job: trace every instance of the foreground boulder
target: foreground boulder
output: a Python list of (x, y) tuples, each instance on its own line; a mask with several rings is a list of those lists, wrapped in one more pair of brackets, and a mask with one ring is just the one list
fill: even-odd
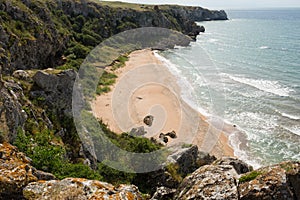
[(39, 182), (31, 183), (24, 189), (23, 193), (25, 198), (31, 200), (57, 199), (63, 200), (72, 199), (83, 199), (87, 200), (106, 199), (135, 200), (143, 200), (142, 196), (137, 187), (133, 185), (122, 185), (115, 187), (112, 185), (104, 182), (75, 178), (68, 178), (61, 181), (54, 180), (45, 182)]
[(300, 199), (300, 162), (283, 162), (283, 163), (276, 165), (262, 168), (252, 172), (246, 174), (239, 179), (239, 191), (241, 200), (252, 199), (266, 199), (287, 200)]
[(199, 151), (196, 145), (191, 146), (185, 145), (179, 145), (173, 147), (172, 152), (168, 157), (166, 162), (162, 164), (162, 168), (156, 171), (138, 175), (137, 180), (133, 182), (137, 185), (142, 185), (146, 187), (147, 191), (152, 195), (157, 192), (156, 199), (165, 199), (163, 198), (157, 198), (165, 195), (170, 196), (173, 190), (177, 188), (182, 180), (186, 175), (191, 173), (203, 165), (211, 164), (216, 158), (206, 153)]
[(30, 183), (40, 180), (48, 180), (55, 179), (54, 175), (37, 170), (30, 165), (30, 158), (26, 157), (24, 153), (18, 151), (17, 148), (7, 143), (2, 143), (4, 144), (0, 144), (0, 198), (7, 199), (23, 199), (22, 192), (23, 188)]
[(184, 179), (178, 188), (174, 199), (182, 200), (203, 199), (238, 199), (238, 190), (236, 180), (236, 178), (238, 175), (233, 166), (229, 165), (205, 165), (197, 170), (189, 176)]

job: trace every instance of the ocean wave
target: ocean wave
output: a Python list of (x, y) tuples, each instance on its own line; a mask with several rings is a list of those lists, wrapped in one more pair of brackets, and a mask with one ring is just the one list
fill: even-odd
[(289, 114), (283, 113), (279, 113), (284, 117), (286, 117), (293, 120), (300, 120), (300, 116), (297, 116)]
[(185, 103), (186, 102), (192, 108), (200, 113), (206, 117), (209, 117), (210, 115), (208, 111), (200, 106), (199, 105), (197, 99), (195, 99), (194, 90), (194, 88), (182, 74), (182, 73), (175, 64), (174, 65), (171, 61), (160, 55), (156, 52), (154, 52), (154, 55), (161, 61), (162, 61), (169, 70), (171, 74), (173, 74), (177, 79), (178, 85), (180, 86), (181, 92), (181, 97)]
[(300, 136), (300, 127), (295, 126), (293, 127), (286, 127), (284, 126), (283, 128), (296, 135)]
[(207, 41), (210, 43), (214, 43), (220, 41), (217, 39), (212, 38)]
[(278, 81), (274, 81), (258, 79), (253, 79), (241, 77), (237, 77), (229, 75), (228, 77), (233, 80), (237, 82), (251, 86), (263, 91), (276, 95), (284, 97), (288, 97), (290, 92), (294, 91), (293, 90), (287, 87), (284, 87), (279, 84)]
[(272, 49), (268, 46), (262, 46), (260, 47), (258, 48), (260, 49)]

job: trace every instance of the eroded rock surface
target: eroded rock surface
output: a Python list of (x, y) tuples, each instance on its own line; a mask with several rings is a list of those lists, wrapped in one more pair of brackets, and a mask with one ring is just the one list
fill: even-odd
[(189, 176), (184, 179), (178, 188), (176, 194), (175, 199), (181, 200), (202, 199), (238, 199), (238, 190), (236, 180), (237, 174), (234, 168), (230, 165), (205, 165), (197, 170)]
[(117, 187), (107, 183), (93, 180), (82, 179), (76, 178), (69, 178), (59, 181), (58, 180), (46, 181), (47, 182), (42, 181), (31, 183), (24, 189), (23, 193), (25, 198), (29, 200), (34, 200), (57, 199), (63, 200), (72, 199), (92, 200), (109, 199), (132, 200), (142, 200), (141, 194), (136, 186), (132, 185), (121, 185)]
[[(256, 199), (274, 199), (279, 200), (300, 199), (300, 166), (300, 162), (283, 162), (283, 163), (276, 165), (262, 168), (255, 171), (255, 175), (252, 180), (247, 180), (244, 182), (240, 183), (239, 188), (240, 198), (241, 200)], [(243, 176), (250, 177), (252, 172), (248, 173)]]
[(0, 144), (0, 199), (23, 199), (22, 192), (23, 188), (30, 183), (40, 180), (48, 180), (55, 179), (54, 175), (40, 171), (31, 166), (30, 163), (31, 162), (30, 158), (26, 157), (24, 153), (18, 151), (17, 148), (7, 143), (2, 143), (4, 144)]
[(212, 164), (221, 165), (232, 165), (238, 174), (243, 174), (249, 172), (253, 170), (252, 166), (251, 166), (244, 162), (236, 158), (228, 157), (224, 157), (222, 158), (217, 160)]

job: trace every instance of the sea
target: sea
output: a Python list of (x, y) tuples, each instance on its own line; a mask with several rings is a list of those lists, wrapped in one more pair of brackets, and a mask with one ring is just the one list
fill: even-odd
[(300, 9), (289, 9), (232, 10), (227, 11), (229, 21), (211, 21), (198, 23), (206, 28), (206, 32), (202, 34), (188, 47), (183, 48), (179, 47), (160, 53), (161, 58), (166, 62), (171, 72), (178, 77), (178, 81), (182, 91), (182, 97), (193, 107), (212, 119), (222, 120), (238, 129), (229, 136), (229, 142), (233, 146), (235, 155), (256, 168), (288, 160), (300, 160)]

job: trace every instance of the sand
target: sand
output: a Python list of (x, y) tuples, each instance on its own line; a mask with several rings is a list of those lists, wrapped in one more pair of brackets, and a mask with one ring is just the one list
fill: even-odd
[[(115, 84), (112, 88), (111, 92), (98, 96), (92, 103), (92, 109), (94, 116), (106, 123), (111, 130), (117, 133), (128, 132), (133, 128), (144, 126), (147, 132), (146, 137), (153, 137), (158, 139), (160, 133), (165, 133), (175, 131), (177, 135), (176, 139), (169, 138), (167, 145), (172, 145), (180, 143), (195, 144), (203, 151), (209, 152), (217, 157), (228, 156), (234, 156), (233, 150), (228, 143), (228, 136), (234, 129), (229, 125), (223, 126), (213, 122), (209, 123), (209, 119), (189, 106), (181, 97), (181, 90), (176, 78), (162, 62), (155, 55), (151, 50), (147, 49), (131, 53), (125, 67), (119, 69), (114, 72), (118, 77)], [(143, 120), (146, 115), (155, 116), (151, 127), (144, 124)]]

